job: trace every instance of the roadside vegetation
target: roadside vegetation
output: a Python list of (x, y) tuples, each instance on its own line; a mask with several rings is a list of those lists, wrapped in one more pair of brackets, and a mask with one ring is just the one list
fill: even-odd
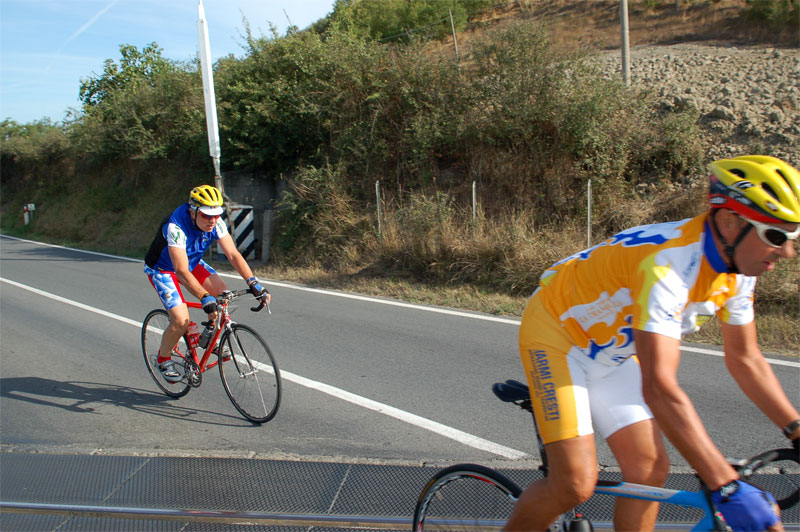
[[(690, 109), (662, 110), (649, 93), (628, 91), (621, 83), (603, 77), (584, 50), (564, 45), (522, 3), (498, 24), (487, 13), (506, 13), (510, 6), (486, 0), (337, 0), (332, 14), (306, 31), (254, 36), (247, 27), (244, 57), (224, 57), (214, 66), (224, 170), (248, 170), (263, 179), (286, 180), (268, 263), (259, 271), (264, 276), (502, 314), (519, 315), (545, 266), (587, 246), (587, 190), (592, 183), (592, 243), (628, 226), (691, 216), (704, 209), (705, 162), (697, 116)], [(164, 58), (156, 42), (141, 49), (122, 44), (119, 60), (108, 59), (102, 74), (85, 79), (79, 89), (82, 108), (59, 124), (46, 119), (28, 124), (1, 122), (2, 232), (132, 256), (143, 256), (158, 221), (198, 182), (211, 182), (200, 76), (196, 63), (180, 63)], [(797, 352), (800, 341), (800, 266), (795, 259), (758, 283), (759, 329), (768, 351)], [(738, 15), (772, 28), (773, 34), (793, 31), (780, 25), (800, 13), (797, 1), (775, 0), (785, 13), (756, 2), (738, 2)], [(442, 42), (451, 34), (451, 12), (455, 30), (470, 33), (458, 55)], [(36, 203), (33, 224), (23, 226), (20, 205)], [(633, 8), (657, 10), (675, 2), (631, 1)], [(716, 342), (713, 326), (694, 340)], [(696, 9), (714, 9), (713, 2), (696, 2)], [(380, 219), (375, 184), (380, 190)]]

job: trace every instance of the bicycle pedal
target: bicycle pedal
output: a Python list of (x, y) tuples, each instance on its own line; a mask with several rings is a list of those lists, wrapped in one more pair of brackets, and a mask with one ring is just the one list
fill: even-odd
[(576, 514), (574, 518), (569, 521), (565, 529), (566, 531), (571, 532), (593, 532), (593, 527), (589, 519), (580, 514)]

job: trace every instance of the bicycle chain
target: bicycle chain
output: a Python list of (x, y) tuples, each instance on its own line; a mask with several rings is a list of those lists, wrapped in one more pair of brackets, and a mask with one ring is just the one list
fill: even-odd
[(195, 387), (199, 387), (202, 381), (202, 374), (197, 364), (194, 360), (190, 358), (186, 358), (185, 361), (186, 362), (185, 375), (190, 386)]

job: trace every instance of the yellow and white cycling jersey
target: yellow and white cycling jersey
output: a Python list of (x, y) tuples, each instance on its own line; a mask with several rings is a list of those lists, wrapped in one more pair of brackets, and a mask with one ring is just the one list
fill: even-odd
[(551, 316), (557, 320), (574, 343), (586, 356), (604, 365), (619, 365), (635, 353), (632, 330), (639, 329), (679, 339), (683, 333), (696, 331), (704, 321), (714, 314), (726, 323), (738, 325), (748, 323), (754, 319), (753, 294), (756, 278), (729, 273), (713, 241), (706, 213), (691, 219), (636, 227), (621, 232), (597, 245), (554, 264), (543, 273), (537, 293), (538, 299)]

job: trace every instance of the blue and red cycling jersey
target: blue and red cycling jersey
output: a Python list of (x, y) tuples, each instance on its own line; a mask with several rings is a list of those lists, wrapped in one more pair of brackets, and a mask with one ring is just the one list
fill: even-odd
[(157, 271), (175, 271), (169, 253), (169, 247), (178, 247), (185, 250), (189, 261), (188, 267), (191, 272), (200, 262), (205, 251), (209, 249), (213, 242), (222, 238), (228, 234), (227, 227), (220, 217), (213, 230), (205, 233), (199, 229), (191, 218), (190, 205), (186, 203), (177, 208), (169, 217), (162, 221), (160, 228), (145, 258), (145, 264), (150, 268)]

